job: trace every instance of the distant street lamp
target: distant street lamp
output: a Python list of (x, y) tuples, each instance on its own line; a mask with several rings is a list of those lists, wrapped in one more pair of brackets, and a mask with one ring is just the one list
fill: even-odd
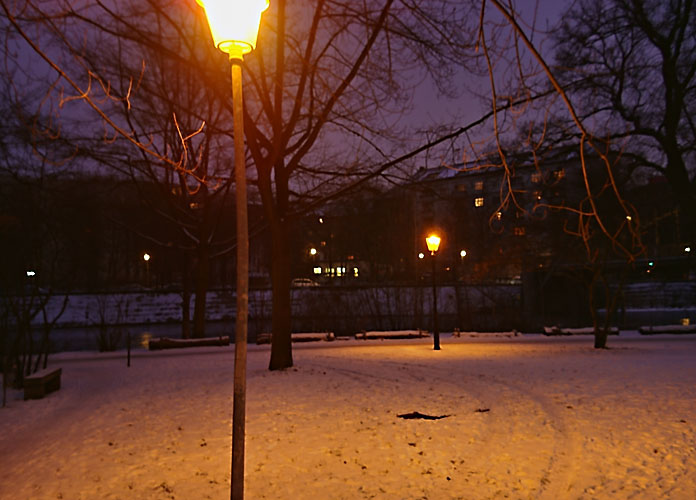
[(431, 254), (432, 268), (432, 281), (433, 301), (432, 322), (432, 326), (434, 338), (434, 350), (440, 350), (439, 331), (437, 313), (437, 301), (436, 278), (436, 265), (435, 258), (439, 248), (441, 239), (437, 234), (431, 234), (426, 239), (427, 247)]
[(151, 257), (148, 253), (144, 253), (143, 257), (144, 263), (145, 261), (146, 273), (146, 286), (149, 287), (150, 285), (150, 281), (149, 262), (151, 258)]
[(231, 73), (233, 97), (233, 119), (236, 195), (237, 269), (234, 386), (231, 479), (231, 500), (242, 500), (244, 495), (245, 419), (247, 338), (248, 324), (249, 248), (245, 158), (242, 83), (242, 66), (243, 56), (255, 48), (262, 13), (269, 7), (269, 0), (196, 0), (205, 11), (215, 46), (223, 52), (228, 54), (231, 64)]

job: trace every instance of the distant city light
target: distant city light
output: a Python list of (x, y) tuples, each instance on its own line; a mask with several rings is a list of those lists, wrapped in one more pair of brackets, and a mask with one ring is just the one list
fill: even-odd
[(655, 266), (654, 265), (654, 261), (651, 261), (647, 264), (651, 267)]
[(323, 217), (319, 217), (318, 221), (321, 225), (322, 223), (323, 225), (324, 221)]
[(30, 270), (26, 272), (26, 276), (29, 277), (34, 277), (36, 275), (35, 271), (31, 270)]
[(626, 218), (627, 221), (631, 221), (632, 219), (633, 218), (629, 215), (627, 215)]
[(684, 248), (684, 252), (689, 253), (691, 250), (691, 248), (692, 247), (688, 246)]
[(310, 255), (315, 256), (317, 253), (317, 249), (313, 247), (311, 249), (310, 247), (309, 253)]
[(466, 258), (467, 252), (466, 250), (465, 250), (461, 250), (460, 253), (460, 257), (464, 258), (465, 256)]
[(424, 259), (424, 252), (423, 254), (422, 252), (418, 254), (418, 258), (420, 259)]
[(146, 262), (148, 262), (151, 258), (151, 256), (147, 253), (146, 252), (143, 256), (143, 260)]
[(315, 267), (314, 266), (313, 271), (315, 275), (319, 275), (322, 274), (322, 268), (320, 267)]

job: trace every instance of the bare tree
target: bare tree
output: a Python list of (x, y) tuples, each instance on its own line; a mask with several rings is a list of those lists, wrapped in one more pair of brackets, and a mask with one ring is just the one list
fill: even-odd
[(577, 104), (582, 120), (596, 123), (596, 134), (615, 142), (617, 150), (622, 149), (625, 161), (630, 160), (637, 167), (646, 167), (666, 176), (684, 217), (685, 240), (693, 242), (696, 229), (696, 176), (692, 165), (696, 155), (696, 127), (693, 116), (696, 111), (696, 6), (693, 1), (631, 0), (583, 0), (572, 5), (556, 33), (556, 71), (568, 94)]
[[(189, 260), (195, 263), (194, 337), (204, 333), (206, 296), (212, 259), (230, 250), (234, 244), (229, 234), (222, 236), (222, 207), (226, 204), (231, 178), (228, 166), (230, 161), (224, 142), (231, 133), (225, 126), (231, 114), (223, 102), (227, 97), (224, 86), (212, 84), (201, 75), (225, 68), (218, 54), (192, 42), (205, 36), (205, 24), (196, 22), (193, 7), (165, 1), (150, 1), (144, 5), (133, 2), (114, 4), (100, 1), (86, 9), (72, 2), (27, 2), (21, 6), (3, 5), (13, 36), (19, 35), (33, 50), (32, 59), (43, 60), (59, 77), (41, 90), (42, 98), (33, 102), (37, 109), (52, 116), (52, 122), (27, 124), (32, 134), (45, 136), (70, 145), (72, 155), (67, 159), (79, 159), (83, 166), (106, 166), (130, 181), (144, 203), (168, 230), (146, 231), (116, 216), (116, 220), (144, 238), (165, 248), (177, 248), (184, 256), (183, 336), (188, 336)], [(27, 48), (20, 48), (19, 58), (7, 66), (21, 69)], [(10, 60), (12, 44), (22, 47), (16, 41), (8, 44), (6, 52)], [(85, 102), (95, 114), (75, 105)], [(26, 32), (33, 26), (39, 29), (36, 35)], [(13, 75), (15, 87), (21, 82)]]
[[(625, 163), (621, 156), (623, 145), (590, 119), (602, 109), (593, 113), (572, 98), (564, 84), (561, 72), (552, 67), (542, 49), (542, 43), (548, 42), (550, 31), (539, 30), (521, 3), (484, 0), (481, 4), (478, 39), (488, 67), (491, 106), (494, 111), (492, 137), (497, 155), (482, 155), (472, 143), (469, 149), (485, 168), (497, 168), (501, 170), (500, 203), (495, 213), (513, 210), (532, 215), (549, 211), (565, 213), (563, 231), (579, 238), (583, 244), (586, 262), (596, 271), (602, 270), (607, 259), (620, 258), (631, 264), (644, 250), (640, 237), (640, 224), (635, 209), (624, 197), (625, 185), (620, 175), (621, 168)], [(541, 197), (531, 207), (525, 203), (526, 189), (516, 189), (515, 177), (518, 173), (509, 153), (528, 153), (539, 169), (558, 151), (559, 142), (566, 147), (574, 145), (576, 152), (573, 169), (577, 169), (578, 186), (584, 194), (565, 200), (551, 200)], [(598, 322), (595, 314), (596, 347), (606, 346), (606, 328)], [(498, 113), (500, 101), (520, 103)], [(498, 38), (491, 40), (491, 34), (498, 32)], [(499, 46), (499, 40), (505, 40), (505, 46)], [(509, 33), (507, 39), (501, 32)]]
[[(296, 205), (318, 200), (348, 176), (371, 176), (393, 160), (399, 137), (396, 118), (405, 107), (424, 67), (431, 76), (448, 76), (462, 59), (440, 49), (466, 46), (466, 23), (472, 6), (441, 0), (424, 5), (392, 0), (360, 5), (353, 2), (317, 0), (301, 6), (274, 1), (262, 29), (258, 50), (247, 58), (247, 82), (246, 130), (249, 150), (257, 171), (256, 182), (272, 236), (273, 302), (273, 346), (270, 367), (276, 369), (291, 366), (288, 231), (286, 223)], [(193, 161), (191, 142), (203, 141), (195, 124), (177, 125), (181, 147), (166, 149), (164, 140), (112, 110), (119, 105), (129, 111), (151, 68), (143, 65), (142, 71), (113, 75), (89, 58), (92, 44), (115, 44), (112, 58), (130, 57), (132, 62), (145, 60), (124, 49), (130, 42), (152, 47), (181, 64), (192, 64), (205, 88), (226, 96), (226, 79), (221, 77), (222, 59), (204, 55), (199, 37), (190, 38), (181, 26), (183, 16), (200, 28), (203, 14), (192, 5), (152, 0), (130, 7), (100, 1), (85, 7), (69, 1), (0, 3), (11, 28), (59, 76), (47, 92), (63, 108), (82, 101), (104, 122), (106, 139), (120, 138), (149, 158), (144, 164), (154, 162), (191, 179), (200, 173)], [(138, 19), (153, 20), (152, 11), (159, 14), (151, 24), (152, 31), (176, 34), (180, 38), (173, 48), (145, 29)], [(188, 110), (213, 129), (216, 123), (201, 110)], [(448, 91), (446, 80), (438, 78), (441, 91)], [(162, 94), (160, 100), (172, 100), (172, 94)], [(211, 179), (199, 176), (208, 186)]]
[(292, 365), (290, 338), (290, 237), (287, 220), (303, 204), (310, 204), (349, 178), (361, 179), (390, 159), (398, 124), (396, 120), (412, 92), (414, 61), (424, 69), (439, 77), (452, 70), (456, 62), (454, 52), (441, 52), (439, 43), (451, 48), (466, 46), (465, 8), (456, 9), (448, 2), (429, 2), (428, 7), (391, 0), (358, 4), (354, 2), (317, 0), (299, 5), (280, 0), (273, 3), (257, 50), (247, 63), (249, 79), (245, 124), (248, 145), (257, 173), (256, 181), (272, 237), (273, 335), (270, 369), (281, 369)]

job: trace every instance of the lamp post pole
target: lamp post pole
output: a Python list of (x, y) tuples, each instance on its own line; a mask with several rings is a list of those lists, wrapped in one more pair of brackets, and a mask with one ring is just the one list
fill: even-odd
[(231, 500), (240, 500), (244, 499), (245, 422), (246, 392), (246, 371), (248, 316), (248, 274), (249, 252), (248, 222), (244, 136), (241, 53), (238, 59), (230, 53), (233, 100), (233, 112), (235, 167), (236, 199), (237, 268), (236, 298), (235, 347), (233, 412), (231, 480)]
[(433, 305), (432, 325), (434, 340), (434, 350), (440, 350), (439, 328), (438, 323), (437, 289), (436, 286), (436, 252), (431, 250), (432, 272), (432, 283)]
[(243, 500), (244, 496), (245, 424), (246, 412), (246, 370), (248, 319), (249, 249), (248, 220), (242, 84), (242, 68), (243, 56), (255, 48), (262, 13), (269, 7), (269, 0), (195, 0), (205, 11), (215, 46), (223, 52), (228, 53), (231, 64), (231, 73), (233, 100), (233, 117), (235, 172), (237, 256), (235, 342), (234, 385), (232, 436), (231, 484), (230, 495), (231, 500)]
[(151, 256), (147, 253), (143, 254), (143, 259), (145, 263), (146, 271), (146, 287), (150, 288), (150, 279), (149, 262), (151, 258)]
[(436, 255), (440, 245), (441, 239), (437, 234), (432, 234), (426, 238), (427, 247), (431, 254), (432, 268), (432, 290), (433, 300), (432, 321), (432, 325), (434, 340), (434, 350), (440, 350), (440, 344), (437, 311), (437, 299), (436, 276)]

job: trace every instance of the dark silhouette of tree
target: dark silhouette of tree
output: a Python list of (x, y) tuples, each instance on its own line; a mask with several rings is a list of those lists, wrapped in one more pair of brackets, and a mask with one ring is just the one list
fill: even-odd
[[(524, 103), (495, 113), (493, 131), (497, 156), (492, 165), (502, 171), (499, 212), (516, 210), (526, 215), (547, 211), (560, 211), (564, 232), (581, 240), (585, 255), (585, 261), (594, 271), (606, 269), (605, 262), (618, 258), (630, 265), (644, 250), (640, 237), (640, 224), (635, 209), (624, 197), (625, 178), (620, 175), (625, 162), (618, 159), (624, 146), (615, 140), (626, 135), (612, 136), (607, 134), (603, 120), (600, 127), (596, 127), (596, 118), (607, 118), (609, 109), (588, 107), (585, 102), (575, 100), (564, 84), (564, 71), (554, 68), (543, 54), (537, 37), (545, 34), (526, 22), (516, 2), (482, 1), (479, 42), (489, 69), (490, 93), (493, 110), (499, 109), (499, 102), (520, 101)], [(509, 152), (530, 154), (535, 164), (542, 166), (559, 151), (559, 145), (575, 147), (576, 159), (568, 166), (573, 169), (582, 194), (561, 200), (541, 199), (530, 208), (524, 204), (525, 191), (514, 189), (516, 169)], [(510, 31), (510, 42), (502, 50), (507, 56), (503, 70), (498, 69), (501, 50), (490, 38), (490, 33), (496, 31)], [(606, 329), (595, 317), (595, 347), (604, 347), (606, 343)], [(503, 21), (487, 18), (486, 5), (491, 5)], [(511, 149), (509, 139), (515, 135), (518, 140)], [(559, 31), (551, 29), (546, 35)]]
[[(451, 91), (446, 79), (463, 60), (455, 52), (467, 44), (466, 19), (472, 19), (474, 4), (440, 0), (423, 5), (388, 0), (367, 4), (318, 0), (297, 5), (280, 0), (273, 3), (262, 24), (258, 49), (245, 59), (246, 128), (248, 149), (256, 169), (255, 183), (272, 237), (273, 313), (273, 344), (270, 367), (276, 369), (292, 366), (290, 339), (290, 303), (289, 218), (323, 199), (351, 179), (367, 179), (398, 163), (394, 153), (400, 145), (397, 117), (408, 105), (413, 89), (426, 74), (435, 78), (441, 92)], [(76, 9), (71, 1), (0, 3), (13, 35), (18, 35), (59, 76), (44, 94), (65, 109), (82, 101), (103, 121), (102, 142), (115, 141), (122, 151), (127, 147), (140, 149), (142, 158), (125, 160), (146, 170), (152, 163), (169, 170), (173, 182), (185, 175), (187, 186), (198, 181), (209, 190), (214, 177), (200, 168), (200, 153), (207, 147), (206, 128), (219, 132), (209, 109), (187, 109), (188, 117), (199, 117), (199, 122), (169, 119), (169, 127), (160, 122), (159, 131), (135, 120), (137, 94), (144, 93), (149, 79), (163, 68), (142, 63), (148, 58), (130, 49), (131, 45), (148, 48), (178, 64), (192, 66), (202, 88), (224, 98), (219, 107), (229, 115), (227, 63), (199, 34), (205, 25), (202, 11), (192, 3), (151, 0), (137, 4), (97, 2), (85, 9)], [(153, 86), (154, 103), (179, 102), (172, 91)], [(192, 23), (198, 31), (192, 38), (184, 23)], [(104, 60), (93, 59), (97, 48), (103, 48)], [(180, 144), (166, 140), (164, 135), (178, 137)], [(73, 123), (73, 131), (86, 129)], [(126, 57), (128, 65), (116, 63)]]
[[(193, 335), (199, 337), (204, 335), (206, 293), (209, 285), (211, 260), (232, 249), (231, 231), (223, 231), (223, 216), (231, 182), (230, 159), (225, 142), (229, 137), (230, 112), (224, 102), (228, 96), (227, 87), (200, 74), (224, 70), (215, 49), (193, 42), (206, 36), (206, 24), (197, 22), (194, 7), (163, 1), (151, 1), (144, 4), (125, 2), (113, 5), (101, 2), (88, 9), (75, 9), (71, 2), (55, 2), (53, 6), (29, 1), (17, 15), (5, 8), (14, 36), (21, 34), (34, 50), (60, 77), (38, 91), (42, 98), (26, 103), (53, 117), (54, 121), (27, 124), (32, 134), (46, 136), (70, 145), (68, 160), (79, 160), (83, 169), (87, 166), (108, 166), (121, 180), (128, 180), (146, 207), (160, 222), (162, 229), (154, 232), (151, 224), (139, 224), (115, 214), (113, 219), (145, 239), (169, 250), (176, 249), (181, 253), (183, 290), (183, 336), (188, 336), (188, 307), (191, 289), (189, 268), (193, 268), (195, 298), (193, 320)], [(45, 30), (32, 38), (22, 31), (35, 23)], [(74, 106), (84, 101), (96, 112), (96, 116)], [(14, 62), (14, 68), (23, 68), (24, 50)], [(34, 14), (28, 19), (22, 15)]]
[(350, 180), (363, 177), (390, 158), (396, 128), (394, 118), (407, 103), (412, 90), (414, 62), (438, 78), (452, 71), (455, 53), (440, 51), (439, 42), (453, 48), (452, 39), (458, 38), (460, 47), (465, 46), (463, 9), (453, 10), (448, 2), (430, 2), (427, 7), (388, 0), (360, 4), (317, 0), (299, 5), (280, 0), (274, 2), (264, 22), (270, 29), (262, 30), (258, 48), (247, 61), (248, 86), (245, 119), (247, 142), (257, 173), (256, 181), (272, 240), (273, 334), (270, 369), (282, 369), (292, 365), (290, 338), (290, 237), (287, 221), (295, 212)]
[(693, 242), (696, 230), (696, 179), (692, 164), (696, 156), (696, 127), (693, 116), (696, 111), (696, 7), (693, 1), (633, 0), (583, 0), (572, 5), (555, 34), (557, 74), (584, 122), (596, 122), (595, 134), (615, 143), (615, 150), (623, 150), (624, 161), (659, 172), (667, 178), (684, 217), (682, 224), (687, 241)]

